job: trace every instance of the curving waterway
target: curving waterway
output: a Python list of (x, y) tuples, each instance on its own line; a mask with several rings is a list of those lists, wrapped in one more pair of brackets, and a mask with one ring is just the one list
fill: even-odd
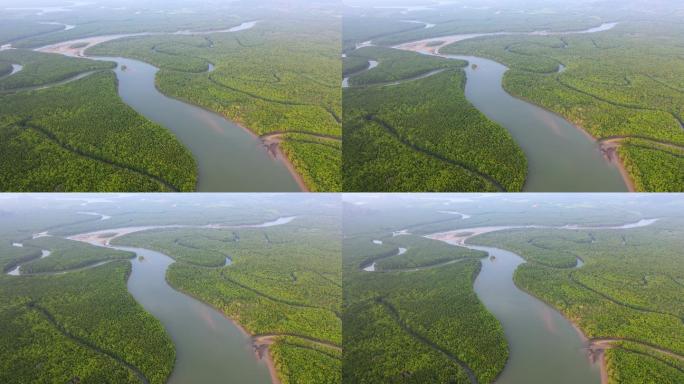
[(127, 58), (113, 57), (98, 57), (99, 60), (115, 61), (118, 65), (115, 70), (119, 86), (119, 94), (124, 102), (132, 107), (143, 116), (171, 130), (191, 152), (198, 166), (198, 191), (211, 192), (238, 192), (301, 191), (300, 187), (283, 162), (271, 155), (258, 137), (214, 112), (165, 96), (155, 87), (155, 80), (158, 68), (143, 62)]
[[(37, 51), (57, 53), (69, 56), (86, 57), (97, 60), (112, 61), (118, 63), (115, 71), (118, 81), (118, 92), (123, 101), (145, 117), (171, 130), (193, 155), (198, 167), (198, 177), (197, 190), (207, 192), (281, 192), (302, 191), (302, 187), (287, 167), (282, 158), (277, 158), (272, 155), (257, 136), (220, 115), (205, 109), (164, 95), (157, 89), (155, 80), (159, 69), (149, 64), (133, 59), (118, 57), (97, 57), (83, 56), (86, 49), (104, 42), (129, 37), (164, 35), (161, 33), (139, 33), (90, 37), (58, 43), (36, 49)], [(179, 31), (168, 35), (202, 35), (214, 33), (230, 33), (252, 28), (257, 22), (251, 21), (229, 29), (197, 32), (189, 31)], [(212, 71), (215, 67), (210, 63), (207, 71)], [(66, 81), (73, 81), (79, 78), (74, 78)], [(78, 76), (86, 77), (89, 73)]]
[(465, 87), (466, 98), (479, 110), (489, 118), (507, 129), (524, 152), (528, 162), (528, 174), (524, 188), (527, 192), (594, 192), (627, 191), (627, 187), (617, 167), (605, 158), (598, 143), (583, 131), (558, 115), (536, 105), (510, 95), (502, 86), (503, 77), (508, 68), (494, 61), (478, 57), (449, 55), (449, 58), (467, 60), (470, 65), (465, 69), (467, 80)]
[[(132, 252), (138, 257), (131, 259), (132, 270), (127, 283), (129, 292), (145, 309), (161, 322), (173, 340), (176, 351), (176, 361), (168, 383), (173, 384), (189, 383), (193, 382), (213, 384), (248, 382), (268, 384), (273, 382), (266, 361), (256, 357), (252, 337), (214, 308), (190, 296), (173, 289), (166, 281), (166, 273), (169, 266), (175, 262), (172, 258), (162, 253), (142, 248), (110, 245), (112, 240), (129, 234), (158, 229), (196, 228), (217, 229), (262, 228), (288, 224), (297, 217), (291, 216), (256, 224), (234, 225), (211, 224), (207, 225), (169, 225), (126, 227), (101, 230), (69, 236), (69, 240), (84, 242), (95, 246)], [(100, 266), (112, 261), (104, 261), (82, 268), (50, 274), (61, 274)], [(7, 274), (14, 276), (20, 276), (20, 265)], [(84, 214), (100, 215), (104, 221), (108, 216), (92, 212), (80, 212)], [(224, 267), (232, 265), (232, 260), (227, 256)], [(42, 257), (50, 256), (50, 251), (44, 250)], [(36, 237), (50, 236), (44, 232)]]
[(349, 79), (354, 76), (361, 73), (372, 69), (378, 66), (378, 62), (374, 60), (368, 60), (368, 66), (365, 68), (359, 71), (352, 73), (342, 79), (342, 87), (347, 89), (350, 85), (349, 84)]
[(11, 64), (12, 68), (12, 72), (11, 70), (9, 74), (6, 74), (2, 76), (0, 76), (0, 79), (4, 79), (17, 73), (23, 70), (23, 66), (19, 64)]
[(543, 302), (517, 288), (513, 280), (513, 275), (518, 266), (526, 262), (518, 255), (508, 251), (492, 247), (468, 246), (468, 248), (487, 252), (491, 256), (481, 260), (482, 269), (474, 283), (474, 289), (479, 298), (502, 325), (509, 348), (509, 358), (504, 369), (496, 381), (499, 384), (517, 384), (521, 383), (538, 384), (552, 383), (563, 384), (601, 384), (600, 365), (590, 361), (587, 352), (585, 339), (567, 319), (556, 310)]
[[(521, 383), (538, 384), (554, 383), (563, 384), (601, 384), (601, 366), (596, 362), (591, 360), (588, 353), (588, 342), (581, 332), (557, 310), (518, 288), (513, 279), (516, 268), (527, 261), (515, 253), (498, 248), (470, 245), (469, 240), (483, 234), (513, 229), (606, 230), (629, 229), (649, 226), (659, 220), (654, 218), (616, 226), (586, 226), (576, 225), (554, 226), (531, 225), (519, 226), (495, 226), (466, 228), (427, 235), (425, 237), (452, 245), (486, 252), (489, 256), (481, 259), (482, 268), (474, 283), (474, 289), (480, 300), (502, 325), (510, 352), (506, 365), (496, 381), (499, 384), (517, 384)], [(464, 260), (460, 259), (425, 267), (383, 272), (414, 272), (431, 268), (438, 268)], [(374, 263), (359, 266), (365, 272), (376, 272)], [(407, 251), (400, 247), (397, 252), (387, 257), (399, 256)], [(578, 258), (574, 268), (581, 268), (585, 263)], [(457, 212), (465, 219), (471, 216)]]
[(135, 299), (149, 312), (162, 323), (173, 340), (176, 351), (176, 360), (172, 374), (166, 383), (226, 383), (237, 382), (271, 384), (271, 378), (265, 361), (256, 359), (252, 345), (252, 339), (222, 314), (211, 307), (187, 295), (175, 290), (165, 280), (167, 268), (175, 261), (164, 254), (147, 249), (116, 246), (112, 248), (135, 253), (138, 257), (131, 260), (133, 268), (128, 281), (128, 289)]
[[(518, 288), (513, 281), (514, 273), (518, 266), (526, 262), (523, 258), (512, 252), (498, 248), (470, 245), (467, 241), (482, 234), (512, 229), (548, 228), (566, 230), (609, 230), (638, 228), (648, 226), (654, 223), (659, 219), (642, 219), (637, 222), (616, 226), (583, 226), (577, 225), (555, 226), (507, 226), (467, 228), (425, 236), (453, 245), (486, 252), (490, 256), (481, 260), (482, 268), (474, 283), (474, 289), (479, 298), (487, 308), (502, 324), (510, 352), (509, 358), (504, 369), (496, 381), (499, 384), (516, 384), (520, 383), (539, 384), (551, 383), (566, 384), (601, 384), (601, 366), (590, 360), (587, 351), (587, 340), (573, 324), (554, 308)], [(575, 268), (581, 268), (585, 263), (578, 258)]]
[[(465, 70), (467, 78), (465, 89), (466, 98), (486, 116), (507, 129), (524, 152), (528, 161), (528, 174), (524, 190), (531, 192), (620, 192), (627, 191), (629, 187), (619, 168), (602, 153), (600, 146), (593, 138), (558, 115), (526, 101), (514, 97), (505, 91), (502, 85), (503, 77), (508, 68), (494, 61), (475, 56), (443, 55), (439, 51), (442, 47), (469, 39), (488, 36), (533, 35), (549, 36), (596, 33), (609, 30), (615, 27), (618, 23), (606, 23), (585, 30), (561, 32), (537, 31), (526, 33), (505, 32), (462, 34), (436, 37), (399, 44), (392, 48), (455, 59), (467, 60), (470, 64)], [(372, 42), (364, 42), (356, 47), (370, 46)], [(565, 71), (565, 65), (559, 64), (559, 72)]]

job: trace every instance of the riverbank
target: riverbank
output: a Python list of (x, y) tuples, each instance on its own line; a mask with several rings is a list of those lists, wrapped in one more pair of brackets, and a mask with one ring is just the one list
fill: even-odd
[[(502, 82), (502, 89), (512, 97), (519, 99), (534, 105), (568, 122), (568, 123), (597, 144), (599, 150), (608, 163), (612, 164), (617, 168), (624, 183), (627, 188), (627, 192), (637, 192), (633, 179), (627, 170), (623, 160), (620, 157), (617, 152), (618, 144), (614, 148), (606, 149), (605, 150), (603, 145), (604, 141), (594, 136), (587, 130), (581, 126), (575, 123), (570, 121), (564, 116), (547, 108), (547, 107), (527, 98), (511, 93)], [(505, 64), (501, 63), (496, 60), (489, 58), (487, 59), (498, 63), (505, 66)]]
[[(618, 168), (620, 174), (628, 188), (628, 192), (636, 192), (637, 190), (634, 182), (626, 167), (623, 159), (619, 155), (618, 151), (620, 144), (615, 141), (606, 141), (602, 142), (595, 138), (594, 138), (597, 142), (601, 151), (607, 160)], [(588, 132), (584, 131), (589, 135), (591, 136)], [(582, 129), (579, 126), (578, 129)]]
[(180, 293), (188, 296), (212, 308), (223, 316), (226, 320), (230, 322), (246, 337), (252, 340), (252, 347), (255, 359), (262, 361), (266, 364), (271, 380), (271, 384), (281, 384), (280, 376), (276, 366), (275, 361), (270, 350), (270, 345), (274, 343), (272, 341), (262, 345), (260, 342), (259, 337), (249, 332), (236, 320), (230, 317), (220, 309), (191, 293), (175, 288), (165, 276), (165, 280), (168, 286)]
[[(589, 339), (583, 332), (577, 323), (577, 320), (571, 318), (556, 309), (568, 321), (579, 336), (586, 347), (587, 358), (591, 364), (598, 364), (600, 372), (601, 384), (609, 384), (609, 377), (606, 358), (605, 354), (605, 350), (609, 348), (595, 348), (597, 344)], [(548, 306), (555, 309), (553, 305), (542, 298), (537, 296), (525, 289), (521, 287), (514, 281), (515, 286), (522, 291), (546, 304)]]

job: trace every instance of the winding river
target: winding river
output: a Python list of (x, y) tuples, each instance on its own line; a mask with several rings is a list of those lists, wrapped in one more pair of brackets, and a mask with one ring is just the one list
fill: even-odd
[(187, 295), (175, 290), (167, 284), (165, 277), (168, 268), (175, 260), (161, 253), (146, 249), (116, 246), (112, 248), (136, 253), (139, 257), (131, 260), (133, 267), (128, 283), (128, 289), (135, 299), (149, 312), (162, 323), (172, 338), (176, 349), (176, 360), (172, 374), (167, 383), (220, 383), (241, 382), (270, 384), (271, 380), (266, 363), (255, 358), (252, 345), (252, 339), (222, 314), (211, 307)]
[[(172, 258), (162, 253), (142, 248), (110, 245), (112, 240), (126, 235), (155, 229), (198, 228), (216, 229), (225, 228), (262, 228), (282, 225), (292, 222), (296, 217), (290, 216), (256, 224), (236, 225), (213, 224), (209, 225), (168, 225), (115, 228), (73, 235), (66, 239), (83, 242), (96, 246), (136, 253), (136, 257), (131, 259), (132, 270), (127, 283), (128, 289), (137, 302), (161, 322), (173, 340), (176, 351), (176, 359), (173, 372), (168, 381), (171, 384), (189, 383), (193, 382), (215, 384), (230, 382), (272, 383), (272, 378), (265, 360), (256, 358), (252, 337), (214, 308), (172, 288), (166, 281), (166, 273), (169, 266), (175, 262)], [(112, 261), (103, 261), (84, 268), (49, 274), (59, 274), (101, 266)], [(7, 274), (20, 277), (20, 265)], [(227, 257), (225, 266), (231, 266), (232, 260)], [(44, 250), (42, 257), (50, 256), (50, 251)], [(106, 216), (92, 212), (96, 215)]]
[[(547, 36), (596, 33), (609, 30), (615, 27), (618, 23), (604, 23), (599, 26), (579, 31), (558, 32), (538, 31), (527, 33), (514, 33), (508, 32), (461, 34), (436, 37), (399, 44), (392, 48), (455, 59), (467, 60), (470, 65), (465, 69), (467, 79), (465, 89), (466, 98), (488, 118), (498, 123), (507, 129), (524, 152), (528, 161), (528, 174), (524, 190), (530, 192), (624, 192), (629, 188), (618, 167), (603, 155), (599, 145), (593, 138), (558, 115), (526, 101), (514, 97), (505, 91), (502, 85), (503, 77), (508, 68), (494, 61), (474, 56), (442, 55), (439, 51), (442, 47), (469, 39), (488, 36), (529, 35)], [(364, 42), (356, 47), (370, 46), (372, 42)], [(559, 64), (559, 72), (564, 71), (566, 66)], [(440, 72), (432, 71), (429, 75)]]
[(513, 275), (518, 266), (526, 262), (518, 255), (505, 250), (490, 247), (468, 246), (468, 248), (484, 251), (496, 259), (486, 258), (481, 260), (482, 269), (474, 284), (475, 292), (487, 308), (502, 324), (509, 347), (509, 358), (504, 369), (496, 382), (500, 384), (516, 384), (520, 383), (537, 384), (553, 383), (562, 384), (601, 384), (600, 366), (590, 361), (587, 354), (585, 339), (562, 314), (540, 300), (517, 288), (513, 280)]
[[(554, 383), (563, 384), (601, 384), (601, 366), (590, 360), (587, 350), (588, 346), (587, 340), (573, 324), (554, 308), (518, 288), (513, 281), (514, 271), (526, 261), (515, 253), (497, 248), (471, 245), (467, 242), (479, 235), (512, 229), (538, 229), (545, 228), (565, 230), (609, 230), (638, 228), (651, 225), (659, 219), (642, 219), (637, 222), (616, 226), (581, 226), (577, 225), (551, 226), (530, 225), (522, 226), (500, 226), (465, 228), (432, 234), (424, 237), (452, 245), (486, 252), (490, 256), (481, 260), (482, 268), (474, 283), (474, 289), (480, 300), (503, 326), (510, 353), (506, 366), (497, 379), (497, 384), (517, 384), (521, 383), (538, 384)], [(412, 272), (449, 265), (463, 260), (454, 260), (448, 262), (427, 267), (399, 270), (395, 272)], [(374, 266), (362, 265), (361, 269), (368, 272), (376, 272)], [(574, 268), (581, 268), (585, 263), (578, 258)], [(392, 257), (406, 253), (405, 249), (401, 248)]]
[(502, 83), (503, 77), (508, 68), (494, 61), (472, 56), (446, 56), (450, 58), (466, 60), (470, 65), (465, 70), (467, 78), (465, 89), (466, 98), (479, 110), (490, 119), (505, 127), (524, 151), (528, 162), (528, 176), (523, 190), (530, 192), (596, 192), (627, 191), (627, 187), (617, 167), (605, 159), (597, 142), (585, 133), (558, 115), (538, 106), (512, 96), (504, 90)]
[(114, 61), (119, 65), (115, 70), (119, 85), (119, 93), (123, 101), (145, 117), (171, 130), (192, 153), (198, 166), (198, 191), (211, 192), (239, 192), (300, 191), (301, 189), (283, 162), (271, 155), (258, 137), (221, 116), (202, 108), (165, 96), (156, 89), (155, 80), (158, 68), (143, 62), (127, 58), (113, 57), (101, 57), (100, 60)]
[[(87, 58), (117, 62), (115, 71), (118, 81), (118, 92), (123, 101), (145, 117), (171, 130), (193, 155), (198, 167), (198, 177), (197, 190), (205, 192), (282, 192), (301, 191), (302, 187), (287, 167), (282, 158), (277, 158), (272, 155), (257, 136), (220, 115), (205, 109), (164, 95), (157, 89), (155, 79), (159, 69), (149, 64), (133, 59), (118, 57), (91, 57)], [(92, 37), (68, 41), (37, 48), (37, 51), (57, 53), (69, 56), (83, 57), (86, 49), (103, 42), (129, 37), (163, 35), (160, 33), (140, 33), (134, 34), (113, 35)], [(204, 35), (214, 33), (231, 33), (252, 28), (258, 22), (252, 21), (224, 30), (194, 32), (190, 31), (179, 31), (167, 35)], [(208, 66), (208, 71), (214, 70), (211, 62)], [(85, 45), (76, 49), (75, 45)], [(91, 73), (79, 75), (85, 77)], [(67, 80), (74, 81), (79, 77)]]

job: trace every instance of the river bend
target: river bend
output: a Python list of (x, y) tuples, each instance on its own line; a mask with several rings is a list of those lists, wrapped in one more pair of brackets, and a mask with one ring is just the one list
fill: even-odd
[[(118, 81), (118, 92), (123, 101), (145, 117), (171, 130), (191, 152), (198, 166), (197, 190), (205, 192), (288, 192), (301, 191), (302, 187), (284, 163), (285, 159), (273, 156), (256, 135), (219, 115), (206, 109), (164, 95), (156, 87), (156, 76), (159, 69), (149, 64), (133, 59), (118, 57), (93, 57), (85, 56), (85, 51), (92, 46), (109, 41), (131, 37), (166, 35), (205, 35), (215, 33), (232, 33), (249, 29), (257, 25), (255, 20), (228, 29), (209, 31), (178, 31), (174, 33), (142, 33), (99, 36), (77, 39), (37, 48), (36, 51), (56, 53), (74, 57), (86, 57), (97, 60), (112, 61), (118, 63), (115, 71)], [(214, 64), (208, 63), (208, 71), (214, 70)]]

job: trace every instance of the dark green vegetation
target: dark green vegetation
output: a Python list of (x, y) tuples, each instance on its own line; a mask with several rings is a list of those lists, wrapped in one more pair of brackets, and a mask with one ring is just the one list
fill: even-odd
[(13, 68), (11, 64), (7, 62), (0, 62), (0, 77), (6, 76), (8, 75), (12, 72)]
[[(0, 160), (0, 190), (9, 191), (193, 191), (196, 183), (196, 169), (191, 155), (168, 130), (142, 117), (121, 101), (117, 94), (115, 74), (109, 72), (98, 72), (79, 80), (42, 90), (0, 95), (0, 133), (4, 148)], [(71, 74), (95, 68), (109, 68), (111, 64), (63, 58), (59, 55), (11, 52), (27, 59), (26, 69), (4, 80), (21, 79), (25, 71), (40, 71), (42, 82), (58, 81)], [(29, 77), (24, 85), (37, 81), (35, 77)]]
[[(460, 68), (464, 62), (422, 56), (418, 54), (382, 48), (364, 48), (353, 53), (377, 60), (380, 65), (358, 76), (365, 85), (376, 81), (383, 82), (409, 78), (439, 69), (445, 70), (427, 77), (403, 82), (398, 85), (355, 87), (345, 89), (343, 98), (345, 131), (343, 175), (345, 191), (518, 191), (522, 189), (526, 173), (526, 162), (523, 154), (505, 129), (488, 120), (467, 101), (463, 91), (465, 75)], [(356, 76), (349, 80), (354, 85)]]
[[(684, 86), (681, 82), (684, 66), (679, 58), (684, 52), (678, 44), (684, 34), (684, 29), (669, 23), (630, 20), (622, 22), (610, 31), (587, 35), (549, 36), (482, 38), (458, 43), (442, 49), (443, 53), (471, 54), (494, 59), (510, 67), (504, 78), (504, 86), (507, 91), (558, 113), (585, 130), (599, 141), (612, 139), (619, 145), (618, 153), (639, 191), (684, 191), (684, 181), (682, 177), (684, 142), (684, 109)], [(567, 68), (560, 73), (555, 73), (560, 63)]]
[[(369, 64), (368, 58), (361, 56), (351, 55), (343, 58), (342, 63), (343, 67), (342, 72), (343, 78), (354, 73), (359, 72), (368, 68)], [(10, 68), (6, 70), (9, 72), (12, 69)]]
[[(600, 347), (602, 340), (607, 348), (606, 357), (611, 383), (633, 383), (642, 382), (677, 383), (684, 380), (684, 296), (684, 272), (681, 261), (681, 250), (684, 245), (681, 219), (666, 218), (650, 227), (620, 230), (521, 230), (488, 234), (473, 239), (471, 243), (489, 245), (514, 251), (529, 261), (516, 271), (515, 281), (518, 286), (552, 305), (577, 324), (584, 334)], [(580, 269), (571, 269), (574, 258), (581, 258), (585, 263)]]
[(323, 137), (313, 136), (303, 133), (289, 133), (284, 135), (286, 139), (279, 144), (281, 148), (293, 165), (299, 172), (307, 185), (311, 191), (339, 191), (341, 187), (340, 183), (341, 175), (340, 165), (342, 150), (342, 140), (336, 137)]
[[(343, 251), (344, 286), (345, 295), (343, 324), (344, 356), (342, 370), (345, 383), (373, 383), (382, 382), (405, 383), (444, 382), (455, 383), (492, 382), (505, 363), (508, 355), (502, 328), (494, 317), (488, 313), (473, 291), (472, 284), (480, 269), (479, 259), (484, 253), (451, 247), (439, 242), (412, 235), (392, 237), (386, 235), (380, 238), (382, 245), (372, 243), (372, 237), (364, 236), (350, 237), (344, 240)], [(449, 265), (408, 272), (399, 271), (408, 268), (433, 266), (451, 260), (461, 260)], [(376, 270), (384, 273), (361, 271), (362, 267), (377, 260)], [(399, 247), (408, 248), (405, 254), (396, 256)]]
[(459, 248), (440, 242), (413, 235), (403, 235), (390, 239), (386, 239), (387, 243), (406, 249), (406, 252), (400, 256), (384, 258), (376, 263), (376, 271), (389, 271), (416, 268), (424, 268), (435, 266), (465, 258), (480, 257), (485, 257), (484, 253), (477, 255), (472, 251), (463, 248)]
[(614, 343), (611, 349), (606, 351), (608, 368), (613, 382), (630, 384), (635, 383), (653, 382), (662, 383), (676, 383), (681, 382), (684, 378), (684, 364), (681, 358), (674, 357), (667, 354), (653, 351), (650, 347), (627, 341), (620, 341)]
[(0, 278), (0, 339), (2, 343), (0, 350), (0, 380), (4, 383), (50, 382), (61, 383), (69, 382), (94, 383), (112, 382), (123, 383), (165, 383), (173, 367), (175, 355), (172, 342), (159, 322), (141, 308), (127, 291), (126, 279), (130, 271), (130, 263), (119, 261), (89, 270), (54, 276), (12, 277), (3, 274)]
[[(161, 91), (170, 96), (196, 104), (221, 114), (261, 136), (276, 133), (297, 133), (297, 137), (282, 135), (284, 152), (312, 191), (336, 191), (341, 189), (339, 170), (341, 155), (339, 141), (341, 134), (341, 108), (339, 82), (340, 65), (338, 45), (339, 31), (335, 28), (338, 22), (325, 18), (316, 20), (312, 18), (287, 18), (283, 20), (262, 20), (252, 29), (240, 32), (190, 36), (151, 36), (113, 41), (88, 49), (90, 55), (124, 56), (145, 61), (161, 69), (157, 77), (157, 83)], [(214, 65), (214, 71), (206, 72), (210, 64)]]
[(286, 384), (291, 383), (341, 383), (342, 379), (341, 367), (342, 363), (342, 354), (340, 349), (328, 347), (322, 344), (317, 344), (302, 340), (295, 337), (287, 336), (280, 338), (278, 342), (270, 347), (271, 352), (275, 361), (277, 362), (276, 369), (280, 372), (281, 382)]
[[(215, 230), (205, 229), (198, 230), (182, 229), (146, 232), (115, 239), (116, 244), (138, 246), (160, 251), (177, 260), (168, 270), (167, 279), (173, 287), (213, 306), (238, 323), (258, 341), (260, 337), (273, 340), (272, 353), (283, 383), (339, 383), (341, 359), (341, 283), (339, 214), (326, 213), (322, 216), (302, 216), (287, 225), (253, 229), (243, 228)], [(225, 266), (227, 256), (233, 261), (229, 266)]]

